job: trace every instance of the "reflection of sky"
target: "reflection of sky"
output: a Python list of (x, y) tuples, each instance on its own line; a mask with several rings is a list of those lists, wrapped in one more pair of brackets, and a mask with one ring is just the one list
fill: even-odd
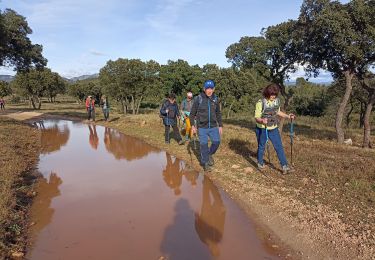
[[(202, 211), (202, 185), (203, 177), (199, 176), (194, 187), (184, 176), (181, 183), (181, 194), (177, 197), (163, 181), (163, 170), (166, 166), (166, 155), (164, 151), (159, 151), (145, 144), (146, 155), (142, 159), (130, 160), (116, 160), (112, 154), (108, 152), (104, 144), (104, 127), (96, 126), (99, 141), (98, 150), (93, 150), (89, 143), (89, 131), (87, 125), (63, 121), (59, 124), (67, 124), (70, 129), (70, 136), (67, 144), (57, 152), (40, 156), (39, 170), (47, 179), (53, 171), (63, 181), (59, 186), (60, 195), (53, 198), (50, 207), (54, 211), (51, 222), (36, 236), (36, 241), (28, 259), (50, 259), (51, 254), (57, 255), (63, 259), (120, 259), (126, 256), (132, 259), (158, 259), (166, 249), (177, 248), (167, 239), (183, 230), (189, 230), (191, 242), (179, 239), (179, 246), (191, 246), (196, 255), (207, 255), (210, 251), (197, 233), (194, 225), (195, 215)], [(225, 222), (222, 239), (217, 245), (220, 249), (220, 259), (248, 259), (267, 256), (259, 240), (255, 238), (255, 229), (242, 211), (221, 189), (219, 192), (226, 210)], [(177, 214), (175, 207), (182, 198), (187, 200), (188, 207)], [(187, 167), (182, 161), (180, 167)]]

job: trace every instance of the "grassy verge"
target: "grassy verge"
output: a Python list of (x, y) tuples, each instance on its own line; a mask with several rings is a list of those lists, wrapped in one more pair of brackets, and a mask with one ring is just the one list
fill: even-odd
[[(371, 259), (375, 252), (375, 215), (373, 210), (375, 205), (375, 151), (360, 148), (361, 130), (350, 130), (350, 136), (354, 142), (354, 146), (340, 146), (334, 141), (335, 133), (333, 128), (314, 124), (305, 119), (297, 122), (295, 127), (294, 158), (296, 173), (284, 177), (280, 173), (277, 157), (271, 148), (271, 161), (267, 163), (267, 170), (262, 174), (255, 170), (257, 145), (253, 128), (252, 117), (229, 120), (225, 120), (223, 140), (218, 152), (215, 156), (215, 170), (208, 175), (242, 205), (270, 228), (282, 241), (304, 254), (317, 259), (329, 258), (346, 259), (354, 258)], [(118, 129), (126, 134), (140, 138), (150, 144), (161, 148), (187, 161), (197, 170), (201, 170), (198, 162), (199, 148), (195, 149), (192, 142), (184, 146), (178, 146), (175, 141), (166, 146), (163, 137), (164, 129), (157, 113), (132, 116), (122, 116), (112, 110), (110, 122), (104, 122), (99, 109), (97, 115), (97, 123)], [(77, 117), (83, 120), (86, 115), (82, 104), (59, 103), (45, 106), (41, 112), (49, 113), (54, 117)], [(289, 137), (285, 132), (283, 136), (284, 146), (289, 158)], [(289, 130), (287, 125), (283, 131)]]
[(17, 255), (21, 256), (25, 250), (27, 229), (27, 223), (28, 209), (33, 196), (32, 185), (34, 178), (31, 173), (34, 169), (39, 155), (39, 134), (37, 130), (33, 130), (27, 125), (13, 120), (0, 117), (0, 259), (6, 259)]

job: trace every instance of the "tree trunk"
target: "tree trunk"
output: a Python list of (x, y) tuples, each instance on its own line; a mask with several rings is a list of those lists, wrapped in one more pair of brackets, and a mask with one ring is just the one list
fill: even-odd
[(346, 127), (349, 127), (350, 121), (350, 117), (354, 109), (354, 106), (352, 102), (350, 102), (351, 107), (349, 111), (346, 116)]
[(136, 110), (136, 114), (139, 114), (139, 110), (143, 97), (142, 95), (139, 99), (139, 100), (137, 104)]
[(133, 95), (131, 95), (131, 103), (133, 114), (134, 116), (136, 113), (135, 104), (135, 100)]
[(364, 126), (364, 119), (366, 108), (366, 103), (365, 105), (362, 101), (360, 104), (360, 115), (359, 128), (363, 128)]
[(352, 80), (354, 75), (355, 74), (350, 71), (345, 71), (344, 73), (345, 77), (346, 85), (345, 93), (339, 105), (339, 107), (336, 116), (336, 120), (335, 125), (337, 136), (337, 140), (339, 144), (343, 144), (344, 142), (344, 131), (342, 127), (343, 116), (344, 116), (346, 106), (349, 100), (352, 90)]
[(33, 108), (34, 109), (36, 109), (36, 106), (34, 101), (34, 97), (30, 97), (30, 101)]
[(369, 96), (368, 103), (366, 104), (366, 108), (364, 118), (364, 128), (363, 147), (366, 148), (372, 148), (371, 139), (370, 140), (371, 132), (371, 126), (370, 122), (372, 109), (375, 101), (375, 91), (372, 91)]
[(127, 108), (126, 103), (123, 98), (122, 100), (121, 98), (121, 102), (124, 114), (125, 116), (127, 113)]
[(231, 103), (227, 113), (227, 119), (231, 118), (230, 117), (230, 113), (233, 105), (235, 101), (231, 101), (233, 102)]
[[(284, 85), (280, 84), (279, 83), (281, 95), (284, 97), (285, 101), (284, 106), (283, 104), (283, 109), (286, 114), (289, 108), (289, 105), (293, 98), (293, 96), (286, 93), (286, 90)], [(279, 128), (280, 134), (282, 137), (282, 134), (284, 126), (285, 118), (281, 117), (279, 123)]]

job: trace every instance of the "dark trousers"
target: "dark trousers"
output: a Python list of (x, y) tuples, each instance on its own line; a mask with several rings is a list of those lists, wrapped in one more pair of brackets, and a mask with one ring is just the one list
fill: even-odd
[(174, 128), (173, 129), (174, 134), (175, 138), (178, 142), (182, 140), (181, 136), (179, 132), (179, 130), (177, 126), (178, 125), (165, 125), (165, 141), (168, 142), (170, 141), (170, 127)]
[(91, 109), (88, 108), (87, 110), (88, 116), (88, 120), (93, 119), (91, 120), (95, 121), (95, 110)]

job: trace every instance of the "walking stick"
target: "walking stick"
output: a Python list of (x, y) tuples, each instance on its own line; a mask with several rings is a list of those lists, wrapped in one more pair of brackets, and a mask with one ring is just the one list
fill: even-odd
[(169, 117), (169, 110), (168, 108), (166, 121), (168, 128), (167, 139), (169, 143), (170, 141), (170, 132)]
[(292, 118), (289, 120), (291, 121), (290, 126), (290, 147), (291, 161), (291, 165), (293, 165), (293, 145), (294, 129), (294, 123)]
[(266, 139), (266, 146), (268, 158), (269, 163), (271, 164), (270, 156), (269, 145), (269, 138), (267, 125), (265, 125)]

